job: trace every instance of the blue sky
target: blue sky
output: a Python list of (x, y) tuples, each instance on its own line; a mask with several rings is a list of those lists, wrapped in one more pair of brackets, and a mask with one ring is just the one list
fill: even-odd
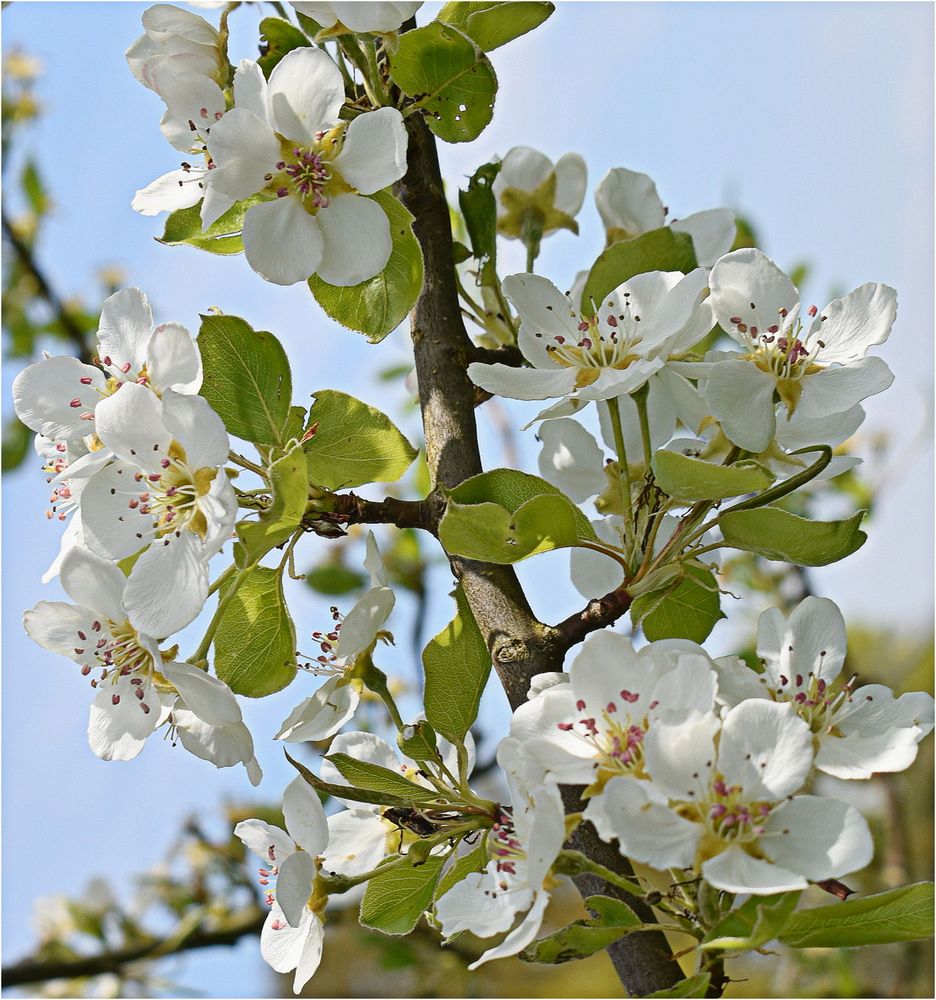
[[(579, 238), (563, 232), (546, 240), (539, 268), (561, 285), (592, 261), (604, 242), (591, 191), (609, 167), (624, 166), (650, 173), (675, 216), (727, 203), (756, 221), (765, 250), (784, 268), (805, 259), (813, 266), (804, 298), (819, 303), (870, 279), (898, 288), (900, 313), (891, 340), (879, 350), (898, 378), (890, 392), (868, 401), (865, 431), (886, 430), (894, 443), (886, 490), (865, 547), (844, 563), (815, 573), (818, 590), (841, 603), (847, 618), (906, 628), (927, 626), (932, 608), (932, 470), (933, 318), (932, 5), (921, 3), (635, 3), (563, 3), (540, 30), (492, 54), (500, 85), (493, 124), (474, 144), (440, 149), (450, 193), (481, 163), (517, 144), (535, 146), (554, 158), (571, 149), (584, 154), (591, 171)], [(296, 402), (325, 387), (354, 393), (399, 416), (407, 396), (377, 381), (375, 372), (408, 359), (405, 329), (375, 348), (327, 321), (303, 286), (284, 289), (266, 284), (240, 259), (222, 259), (154, 243), (162, 224), (130, 211), (132, 192), (179, 161), (158, 130), (161, 103), (131, 78), (121, 53), (140, 32), (141, 3), (18, 3), (3, 12), (4, 50), (19, 44), (42, 59), (46, 70), (39, 92), (47, 112), (24, 144), (37, 155), (57, 205), (40, 250), (56, 286), (66, 293), (90, 290), (94, 269), (113, 262), (150, 295), (158, 321), (176, 320), (195, 330), (198, 314), (214, 304), (280, 336), (292, 357)], [(290, 775), (271, 734), (292, 706), (310, 691), (302, 677), (284, 694), (244, 708), (267, 776), (257, 796), (238, 770), (218, 771), (155, 740), (133, 764), (103, 764), (88, 751), (85, 735), (88, 687), (69, 664), (35, 647), (20, 630), (21, 610), (61, 592), (38, 581), (58, 546), (58, 532), (45, 521), (46, 485), (34, 462), (4, 481), (3, 882), (4, 960), (18, 956), (33, 940), (26, 920), (34, 898), (56, 892), (78, 892), (94, 873), (118, 879), (160, 859), (185, 813), (223, 798), (277, 797)], [(264, 991), (265, 971), (253, 946), (188, 960), (175, 979), (215, 995), (255, 995)], [(558, 554), (524, 566), (535, 609), (544, 620), (559, 620), (579, 602), (556, 582), (566, 563)], [(254, 55), (256, 14), (247, 6), (232, 15), (236, 57)], [(326, 623), (326, 608), (296, 587), (294, 605), (301, 636)], [(446, 621), (447, 574), (440, 573), (429, 613), (429, 634)], [(716, 655), (730, 650), (731, 623), (719, 626), (708, 645)], [(488, 426), (484, 436), (488, 464), (503, 464), (497, 439)], [(516, 245), (504, 248), (502, 274), (523, 267)], [(529, 433), (520, 440), (526, 469), (535, 470), (535, 445)], [(411, 608), (404, 596), (392, 624), (405, 635)], [(492, 719), (504, 718), (500, 692), (490, 691), (485, 702)], [(386, 663), (394, 669), (408, 666), (403, 643)], [(324, 552), (325, 541), (309, 543), (307, 564)], [(5, 412), (13, 374), (3, 372)], [(528, 420), (534, 403), (509, 410)], [(413, 412), (400, 423), (415, 432)]]

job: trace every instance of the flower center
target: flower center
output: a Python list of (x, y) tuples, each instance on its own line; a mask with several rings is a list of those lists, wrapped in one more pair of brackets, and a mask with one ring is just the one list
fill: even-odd
[(275, 165), (276, 173), (265, 174), (265, 179), (278, 198), (292, 195), (298, 198), (308, 213), (313, 215), (329, 205), (331, 197), (353, 190), (335, 169), (332, 162), (340, 150), (344, 129), (343, 124), (327, 132), (318, 132), (312, 145), (308, 147), (292, 146), (286, 142), (282, 142), (282, 157)]
[[(595, 315), (587, 319), (570, 310), (571, 317), (578, 320), (578, 330), (582, 335), (578, 341), (568, 341), (564, 335), (555, 335), (546, 346), (546, 350), (555, 361), (563, 366), (583, 369), (584, 384), (595, 380), (603, 368), (624, 369), (640, 357), (634, 350), (643, 338), (639, 332), (640, 316), (635, 314), (629, 300), (630, 292), (623, 292), (624, 310), (619, 314), (607, 313), (603, 316), (596, 310)], [(538, 338), (544, 337), (540, 331), (534, 335)], [(609, 301), (608, 306), (613, 308), (613, 303)]]
[[(495, 867), (498, 877), (497, 888), (502, 891), (508, 891), (509, 881), (506, 876), (517, 877), (517, 863), (526, 863), (527, 855), (516, 835), (511, 807), (501, 806), (497, 822), (492, 826), (488, 844), (489, 853), (496, 863)], [(486, 890), (486, 895), (489, 891), (493, 894), (493, 890)]]
[(202, 538), (206, 537), (208, 525), (206, 516), (198, 504), (199, 499), (208, 493), (219, 470), (213, 467), (204, 467), (193, 471), (187, 463), (184, 449), (174, 440), (167, 456), (160, 461), (162, 472), (146, 474), (142, 472), (136, 473), (135, 480), (139, 483), (147, 482), (146, 491), (130, 496), (128, 507), (151, 519), (157, 537), (184, 530), (190, 530)]
[[(799, 716), (808, 724), (815, 735), (826, 733), (840, 735), (835, 730), (834, 716), (851, 700), (857, 678), (855, 674), (847, 681), (840, 677), (829, 683), (810, 671), (805, 677), (799, 674), (788, 677), (782, 673), (779, 678), (779, 686), (775, 689), (767, 687), (774, 701), (791, 703)], [(821, 651), (820, 658), (825, 656), (827, 652)]]
[[(557, 727), (562, 731), (572, 733), (587, 743), (594, 753), (595, 782), (585, 792), (586, 797), (599, 793), (612, 777), (624, 774), (628, 774), (638, 777), (646, 777), (643, 767), (643, 743), (649, 724), (648, 719), (635, 717), (625, 708), (621, 709), (615, 700), (604, 705), (598, 713), (585, 715), (574, 722), (557, 723)], [(624, 706), (635, 704), (641, 695), (622, 689), (619, 695)], [(583, 712), (587, 710), (586, 702), (580, 698), (576, 704), (577, 710)], [(657, 706), (652, 701), (647, 708), (651, 710)]]
[[(73, 652), (83, 660), (81, 675), (88, 677), (96, 665), (102, 668), (100, 675), (90, 680), (91, 686), (95, 688), (108, 679), (113, 683), (122, 677), (130, 677), (133, 693), (145, 715), (151, 710), (145, 698), (155, 677), (162, 677), (156, 673), (152, 654), (140, 645), (138, 633), (126, 619), (119, 622), (106, 619), (95, 619), (90, 626), (90, 632), (83, 629), (76, 630), (76, 645)], [(113, 705), (119, 705), (122, 696), (115, 692), (112, 696)]]
[[(819, 354), (826, 344), (813, 334), (819, 329), (818, 325), (805, 333), (802, 321), (797, 317), (794, 322), (788, 320), (788, 311), (782, 307), (778, 313), (778, 322), (763, 330), (756, 326), (749, 326), (738, 316), (731, 317), (730, 321), (738, 332), (751, 341), (751, 351), (746, 357), (751, 360), (763, 371), (781, 379), (801, 380), (805, 376), (819, 371), (822, 367), (816, 363)], [(813, 304), (808, 311), (809, 317), (815, 317), (819, 310)], [(827, 318), (822, 316), (819, 324)]]
[(676, 810), (682, 817), (703, 823), (705, 832), (700, 842), (699, 851), (701, 860), (707, 860), (719, 854), (730, 846), (741, 846), (749, 853), (759, 857), (757, 842), (765, 832), (764, 823), (773, 808), (771, 803), (760, 801), (751, 802), (745, 799), (741, 785), (728, 786), (721, 775), (716, 775), (711, 785), (706, 801), (695, 803), (684, 803)]

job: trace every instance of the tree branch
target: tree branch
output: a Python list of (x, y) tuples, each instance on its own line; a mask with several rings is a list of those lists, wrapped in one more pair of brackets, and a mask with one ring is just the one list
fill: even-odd
[[(476, 393), (466, 369), (478, 354), (463, 325), (455, 280), (450, 217), (442, 183), (434, 137), (418, 114), (408, 117), (408, 170), (400, 185), (401, 200), (415, 218), (414, 228), (425, 259), (425, 284), (410, 318), (429, 469), (435, 484), (449, 488), (482, 471), (474, 412)], [(592, 602), (585, 611), (555, 628), (537, 621), (512, 568), (449, 557), (453, 571), (460, 580), (470, 606), (490, 650), (493, 664), (513, 709), (526, 701), (530, 680), (541, 672), (561, 670), (565, 652), (588, 633), (621, 615), (626, 607), (620, 598)], [(638, 995), (671, 986), (683, 978), (661, 933), (626, 935), (608, 949), (619, 976), (629, 993)], [(605, 846), (595, 837), (581, 846), (590, 855), (601, 850), (601, 863), (617, 871), (626, 871), (626, 861), (614, 850), (614, 858), (604, 858)], [(588, 892), (614, 893), (605, 882), (593, 879), (583, 884)]]
[[(2, 984), (4, 988), (58, 979), (75, 979), (117, 972), (125, 966), (134, 962), (161, 957), (170, 939), (151, 937), (133, 946), (82, 958), (44, 961), (30, 959), (2, 968)], [(259, 934), (268, 912), (253, 906), (236, 914), (227, 922), (213, 929), (198, 927), (178, 943), (174, 942), (165, 954), (173, 954), (211, 947), (232, 945), (245, 936)]]

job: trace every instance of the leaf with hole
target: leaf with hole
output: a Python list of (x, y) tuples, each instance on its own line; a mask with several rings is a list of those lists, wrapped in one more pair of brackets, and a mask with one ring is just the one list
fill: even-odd
[(448, 142), (462, 142), (474, 140), (492, 120), (497, 81), (491, 63), (476, 44), (462, 32), (440, 21), (434, 21), (425, 26), (405, 33), (400, 37), (398, 48), (391, 56), (390, 73), (392, 81), (424, 111), (427, 125), (440, 138)]

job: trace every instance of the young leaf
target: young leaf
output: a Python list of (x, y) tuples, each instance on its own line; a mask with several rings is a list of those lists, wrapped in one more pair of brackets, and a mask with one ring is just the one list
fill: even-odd
[(489, 52), (536, 28), (548, 18), (555, 8), (552, 2), (474, 2), (461, 2), (455, 0), (444, 4), (437, 16), (438, 20), (454, 26), (467, 35), (485, 52)]
[(357, 788), (376, 791), (399, 797), (408, 803), (434, 801), (439, 794), (433, 789), (410, 781), (402, 775), (381, 766), (364, 761), (360, 761), (345, 754), (337, 753), (327, 757), (347, 781)]
[(594, 895), (586, 898), (584, 902), (587, 909), (595, 913), (594, 922), (609, 926), (617, 926), (636, 927), (641, 924), (641, 920), (625, 902), (613, 897), (602, 895)]
[(497, 208), (492, 186), (494, 179), (501, 169), (501, 163), (482, 164), (471, 177), (466, 190), (459, 190), (459, 204), (469, 236), (472, 254), (480, 263), (481, 283), (491, 285), (495, 282), (496, 250), (496, 222)]
[(764, 490), (774, 482), (775, 476), (762, 466), (754, 462), (744, 461), (727, 466), (715, 464), (686, 456), (674, 451), (660, 450), (653, 455), (652, 466), (657, 485), (675, 500), (718, 500)]
[(868, 537), (858, 527), (866, 511), (860, 511), (846, 520), (834, 521), (816, 521), (803, 518), (776, 507), (764, 507), (735, 511), (728, 510), (719, 518), (719, 525), (726, 542), (733, 547), (753, 552), (770, 560), (783, 561), (805, 566), (822, 566), (841, 560), (859, 549)]
[(203, 315), (198, 341), (204, 368), (204, 377), (201, 393), (221, 417), (230, 434), (259, 445), (282, 445), (284, 441), (284, 428), (289, 417), (292, 385), (288, 359), (278, 339), (269, 332), (253, 330), (247, 322), (237, 317), (222, 315)]
[(683, 980), (668, 989), (647, 994), (647, 998), (703, 998), (707, 996), (711, 977), (709, 972), (703, 972)]
[(305, 447), (310, 480), (328, 490), (346, 489), (374, 482), (394, 482), (401, 477), (418, 453), (387, 416), (380, 411), (344, 393), (334, 390), (322, 390), (313, 394), (316, 399), (308, 414), (308, 426), (318, 425), (315, 433)]
[(715, 577), (711, 572), (694, 567), (686, 567), (684, 576), (676, 585), (665, 591), (645, 595), (634, 600), (630, 610), (632, 624), (641, 626), (647, 639), (651, 641), (667, 638), (680, 638), (702, 643), (719, 619), (726, 617), (720, 609), (720, 597)]
[(437, 732), (450, 741), (456, 742), (463, 739), (476, 718), (481, 697), (491, 670), (491, 656), (460, 586), (454, 592), (457, 608), (455, 618), (427, 644), (422, 655), (425, 677), (425, 707), (427, 718)]
[(422, 288), (424, 271), (421, 249), (412, 229), (413, 217), (403, 205), (386, 190), (370, 196), (383, 207), (388, 216), (392, 244), (391, 255), (385, 268), (372, 278), (353, 286), (343, 287), (329, 284), (316, 275), (309, 278), (308, 284), (317, 302), (332, 319), (348, 328), (365, 334), (371, 343), (378, 343), (399, 325), (413, 306)]
[(458, 858), (446, 871), (439, 882), (433, 898), (437, 900), (472, 872), (478, 872), (483, 871), (490, 859), (488, 854), (486, 838), (486, 834), (481, 838), (477, 847)]
[(221, 617), (214, 640), (215, 668), (218, 677), (227, 683), (234, 692), (249, 697), (263, 697), (285, 688), (296, 676), (295, 631), (283, 594), (281, 574), (275, 569), (257, 566), (246, 575)]
[(287, 21), (276, 17), (266, 17), (259, 24), (261, 40), (266, 46), (266, 52), (256, 61), (264, 75), (268, 78), (272, 70), (288, 52), (300, 47), (306, 47), (310, 45), (310, 41), (303, 32)]
[(340, 564), (331, 562), (322, 564), (305, 572), (305, 583), (315, 591), (326, 596), (342, 596), (362, 588), (366, 582), (365, 577), (360, 573)]
[(767, 897), (753, 896), (737, 909), (732, 911), (715, 927), (707, 935), (700, 947), (705, 950), (751, 950), (761, 947), (779, 936), (788, 922), (801, 894), (800, 890)]
[(411, 801), (392, 794), (331, 783), (324, 781), (303, 765), (291, 757), (288, 752), (284, 751), (287, 759), (309, 785), (321, 795), (330, 796), (340, 799), (401, 808), (411, 807)]
[(360, 924), (390, 935), (406, 935), (414, 929), (422, 914), (431, 904), (436, 885), (440, 875), (444, 859), (430, 856), (420, 865), (397, 867), (368, 881), (360, 911)]
[(635, 913), (624, 902), (603, 896), (590, 896), (585, 901), (586, 907), (596, 913), (596, 917), (576, 921), (547, 936), (534, 942), (521, 952), (519, 957), (524, 961), (541, 963), (558, 964), (587, 957), (607, 947), (622, 936), (641, 929), (643, 925)]
[(270, 481), (273, 493), (271, 505), (261, 513), (258, 521), (242, 521), (235, 527), (243, 547), (239, 550), (245, 565), (257, 562), (269, 550), (288, 539), (297, 529), (303, 518), (308, 500), (308, 472), (306, 458), (301, 447), (297, 447), (270, 466)]
[(604, 296), (635, 275), (657, 270), (690, 272), (697, 264), (691, 238), (688, 234), (677, 232), (666, 226), (643, 234), (637, 238), (618, 242), (609, 247), (598, 257), (589, 274), (582, 295), (582, 310), (584, 315), (589, 316), (594, 312), (591, 302), (600, 303)]
[(424, 27), (406, 32), (401, 36), (397, 50), (391, 57), (390, 76), (394, 83), (426, 112), (426, 124), (440, 138), (448, 142), (462, 142), (474, 140), (491, 121), (497, 85), (496, 76), (489, 60), (470, 38), (446, 24), (435, 20)]
[(202, 203), (172, 212), (167, 218), (162, 236), (157, 241), (169, 246), (186, 245), (215, 254), (228, 255), (244, 252), (241, 235), (244, 218), (248, 208), (262, 200), (259, 196), (254, 196), (234, 205), (203, 232), (200, 214)]
[(780, 935), (780, 941), (792, 947), (854, 947), (903, 941), (923, 940), (933, 936), (934, 902), (934, 885), (929, 881), (904, 886), (858, 899), (797, 912), (792, 916)]

